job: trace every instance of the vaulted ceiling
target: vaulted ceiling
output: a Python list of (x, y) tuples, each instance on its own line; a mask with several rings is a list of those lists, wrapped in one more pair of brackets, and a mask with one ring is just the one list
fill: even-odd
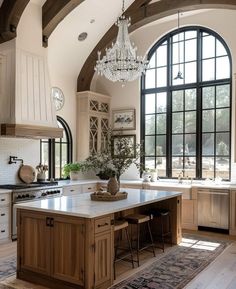
[[(88, 5), (96, 5), (97, 13), (101, 15), (106, 15), (106, 19), (104, 19), (104, 33), (90, 49), (83, 62), (82, 69), (78, 72), (77, 91), (89, 90), (94, 73), (94, 66), (97, 56), (97, 50), (103, 51), (114, 39), (117, 33), (117, 27), (111, 24), (115, 21), (121, 10), (121, 1), (117, 0), (110, 5), (111, 1), (103, 0), (89, 0), (28, 0), (0, 0), (0, 44), (16, 37), (18, 24), (23, 12), (30, 1), (42, 7), (42, 36), (43, 46), (50, 46), (50, 38), (59, 25), (63, 25), (65, 19), (70, 14), (80, 10), (80, 7)], [(125, 14), (131, 16), (132, 24), (129, 31), (134, 31), (140, 27), (161, 18), (176, 14), (178, 10), (185, 11), (207, 8), (223, 8), (236, 9), (236, 0), (147, 0), (125, 0), (126, 8)], [(92, 23), (93, 19), (92, 15), (88, 15), (87, 23)], [(103, 4), (105, 3), (109, 3), (104, 12)], [(72, 27), (70, 28), (79, 31), (79, 27)], [(95, 23), (94, 30), (99, 25)]]

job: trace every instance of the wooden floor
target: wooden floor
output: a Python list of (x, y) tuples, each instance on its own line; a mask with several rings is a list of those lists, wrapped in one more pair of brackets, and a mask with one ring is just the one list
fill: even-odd
[[(203, 271), (184, 288), (187, 289), (236, 289), (236, 237), (230, 237), (226, 235), (202, 232), (198, 232), (198, 234), (214, 237), (217, 239), (228, 239), (232, 240), (232, 245), (225, 250), (222, 254)], [(140, 270), (149, 263), (153, 262), (153, 258), (151, 253), (141, 254), (143, 261), (140, 262), (144, 264), (139, 267), (140, 268), (132, 269), (131, 264), (125, 262), (121, 262), (117, 263), (117, 267), (116, 271), (118, 276), (115, 283), (127, 278), (132, 274)], [(16, 242), (10, 242), (12, 243), (0, 244), (0, 260), (8, 256), (16, 255)], [(33, 288), (33, 286), (29, 288)], [(193, 233), (193, 232), (187, 231)]]

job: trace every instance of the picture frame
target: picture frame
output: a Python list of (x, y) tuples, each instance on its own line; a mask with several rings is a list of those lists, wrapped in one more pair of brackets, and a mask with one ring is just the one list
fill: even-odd
[(134, 134), (130, 135), (114, 135), (112, 138), (112, 157), (117, 158), (135, 158), (136, 156), (136, 135)]
[(135, 130), (136, 128), (136, 118), (135, 109), (132, 108), (128, 109), (112, 110), (112, 129), (115, 130)]

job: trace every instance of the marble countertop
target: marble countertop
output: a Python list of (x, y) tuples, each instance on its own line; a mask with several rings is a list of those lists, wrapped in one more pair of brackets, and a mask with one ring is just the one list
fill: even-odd
[(63, 196), (61, 197), (36, 201), (18, 204), (15, 207), (29, 210), (40, 211), (51, 213), (59, 213), (65, 215), (70, 215), (80, 217), (89, 218), (93, 218), (137, 207), (144, 205), (149, 204), (179, 196), (183, 193), (179, 192), (163, 191), (154, 190), (132, 189), (128, 189), (124, 190), (128, 193), (127, 199), (118, 201), (111, 202), (91, 201), (90, 194), (81, 194), (77, 196)]
[(0, 194), (11, 193), (12, 191), (13, 190), (4, 189), (0, 189)]

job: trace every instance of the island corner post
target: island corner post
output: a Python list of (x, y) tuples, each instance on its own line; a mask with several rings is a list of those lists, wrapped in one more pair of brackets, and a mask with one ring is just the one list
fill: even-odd
[(113, 229), (114, 219), (117, 214), (124, 216), (132, 212), (141, 213), (150, 208), (167, 208), (171, 210), (171, 219), (172, 243), (176, 244), (180, 243), (182, 238), (181, 227), (181, 192), (162, 200), (156, 200), (151, 203), (136, 207), (122, 210), (118, 212), (111, 213), (91, 218), (87, 218), (44, 209), (45, 210), (37, 210), (28, 206), (20, 205), (17, 210), (18, 243), (17, 244), (17, 278), (48, 287), (58, 289), (73, 289), (77, 288), (90, 289), (108, 289), (113, 283), (113, 263), (114, 231)]

